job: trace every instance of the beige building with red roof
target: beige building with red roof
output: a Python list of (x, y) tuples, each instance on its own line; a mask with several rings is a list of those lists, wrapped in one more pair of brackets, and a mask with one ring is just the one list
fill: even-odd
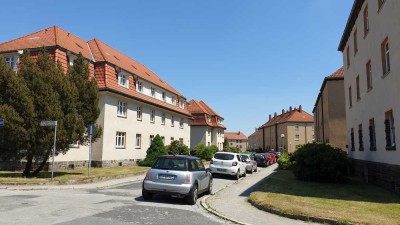
[(345, 69), (341, 68), (325, 78), (322, 84), (313, 111), (314, 116), (315, 138), (315, 142), (328, 143), (334, 147), (340, 148), (345, 151), (347, 151), (346, 144), (347, 144), (346, 131), (346, 112), (345, 108), (344, 85), (344, 78), (343, 74), (344, 70)]
[[(269, 115), (269, 120), (263, 125), (258, 128), (255, 134), (259, 136), (257, 139), (260, 143), (256, 143), (257, 145), (256, 149), (270, 150), (281, 151), (286, 150), (289, 152), (294, 152), (299, 145), (314, 142), (314, 121), (313, 116), (303, 110), (301, 105), (299, 108), (294, 108), (290, 107), (286, 112), (283, 108), (282, 114), (278, 115), (276, 112), (273, 116)], [(254, 144), (252, 140), (251, 144)]]
[[(96, 39), (86, 41), (56, 26), (53, 26), (25, 36), (0, 44), (0, 53), (15, 71), (17, 71), (20, 54), (25, 50), (29, 49), (31, 56), (35, 58), (41, 48), (45, 47), (55, 60), (61, 62), (66, 72), (69, 65), (73, 65), (78, 54), (82, 53), (89, 63), (90, 67), (90, 75), (96, 79), (99, 89), (99, 102), (100, 114), (97, 123), (103, 127), (103, 135), (93, 146), (93, 160), (95, 165), (105, 167), (112, 166), (134, 164), (139, 160), (145, 158), (147, 149), (155, 135), (159, 134), (163, 139), (166, 146), (174, 140), (179, 140), (190, 147), (190, 129), (189, 122), (192, 114), (188, 111), (186, 98), (180, 93), (145, 66), (119, 51)], [(71, 149), (64, 155), (58, 155), (55, 160), (60, 167), (73, 167), (83, 166), (88, 159), (88, 146), (77, 145), (71, 145)]]
[(224, 118), (219, 115), (210, 107), (203, 101), (190, 100), (188, 108), (194, 119), (190, 122), (191, 130), (190, 128), (191, 136), (190, 134), (191, 143), (190, 147), (193, 149), (200, 144), (204, 144), (207, 146), (216, 145), (220, 151), (223, 149), (224, 135), (224, 130), (226, 129), (223, 123)]
[(248, 148), (248, 140), (246, 136), (242, 132), (238, 131), (239, 132), (225, 132), (225, 137), (227, 140), (230, 147), (236, 147), (240, 149), (242, 151), (246, 151)]

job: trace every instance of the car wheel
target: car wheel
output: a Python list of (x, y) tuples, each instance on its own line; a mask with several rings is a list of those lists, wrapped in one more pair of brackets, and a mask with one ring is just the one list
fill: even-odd
[(241, 179), (240, 178), (240, 170), (238, 170), (236, 174), (235, 176), (234, 174), (234, 179), (237, 180)]
[(254, 171), (255, 172), (259, 171), (258, 170), (258, 167), (256, 167)]
[(251, 174), (253, 173), (253, 168), (250, 168), (252, 169), (248, 172)]
[(154, 195), (143, 188), (142, 189), (142, 195), (143, 199), (147, 200), (151, 200), (153, 196)]
[(208, 195), (212, 194), (213, 179), (211, 177), (210, 179), (208, 189), (207, 188), (206, 194)]
[(247, 175), (246, 169), (245, 168), (243, 175), (243, 177), (246, 177)]
[(191, 190), (188, 196), (187, 197), (187, 202), (191, 205), (195, 205), (197, 201), (198, 189), (197, 184), (195, 184)]

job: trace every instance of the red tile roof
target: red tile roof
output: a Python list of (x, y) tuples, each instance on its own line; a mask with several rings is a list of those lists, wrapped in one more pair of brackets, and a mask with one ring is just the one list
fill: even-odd
[[(204, 126), (219, 127), (225, 129), (225, 126), (217, 122), (219, 118), (224, 119), (221, 117), (214, 111), (203, 101), (199, 102), (195, 100), (190, 100), (188, 108), (189, 112), (193, 115), (194, 120), (189, 124), (192, 126)], [(211, 118), (210, 122), (208, 121), (208, 117), (212, 117)]]
[(243, 133), (239, 131), (240, 132), (226, 132), (224, 133), (224, 137), (225, 137), (229, 140), (247, 140), (247, 138)]
[(0, 44), (0, 52), (9, 52), (19, 50), (29, 49), (36, 48), (59, 46), (68, 50), (76, 54), (81, 52), (84, 57), (93, 61), (93, 58), (90, 52), (90, 50), (86, 42), (82, 39), (64, 30), (57, 26), (53, 26), (24, 36), (4, 43)]
[(344, 70), (342, 66), (341, 68), (336, 71), (330, 75), (326, 77), (327, 79), (334, 78), (344, 78)]
[(303, 110), (302, 109), (300, 105), (299, 109), (296, 109), (290, 110), (284, 113), (273, 117), (267, 122), (261, 127), (268, 127), (273, 126), (277, 123), (296, 122), (306, 122), (313, 123), (314, 121), (313, 116)]

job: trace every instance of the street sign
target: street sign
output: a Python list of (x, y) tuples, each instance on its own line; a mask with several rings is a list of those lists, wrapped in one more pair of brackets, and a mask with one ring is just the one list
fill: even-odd
[(57, 121), (41, 121), (40, 124), (40, 126), (57, 126)]
[(4, 119), (0, 119), (0, 127), (3, 127), (4, 125)]

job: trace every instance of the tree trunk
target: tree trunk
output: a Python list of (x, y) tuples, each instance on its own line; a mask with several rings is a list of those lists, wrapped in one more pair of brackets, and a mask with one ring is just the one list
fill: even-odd
[(27, 160), (25, 168), (22, 174), (23, 177), (30, 177), (30, 172), (32, 169), (33, 157), (33, 153), (30, 151), (28, 151)]
[(49, 150), (45, 155), (45, 156), (37, 169), (31, 173), (32, 178), (33, 177), (36, 177), (39, 173), (40, 172), (42, 171), (48, 160), (51, 150)]

